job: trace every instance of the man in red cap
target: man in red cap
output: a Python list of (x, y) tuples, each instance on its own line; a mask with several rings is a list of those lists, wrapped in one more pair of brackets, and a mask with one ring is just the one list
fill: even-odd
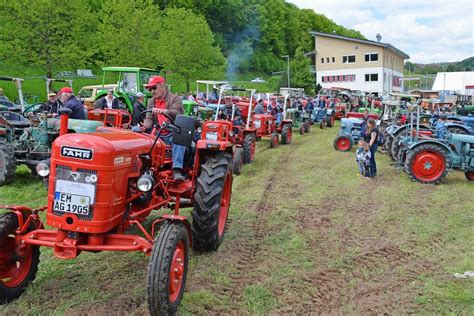
[[(149, 99), (147, 109), (152, 109), (154, 112), (148, 112), (145, 118), (143, 125), (145, 129), (149, 129), (153, 127), (154, 117), (159, 123), (161, 127), (164, 121), (168, 120), (165, 115), (175, 119), (178, 114), (183, 114), (184, 111), (181, 97), (169, 92), (165, 79), (160, 76), (152, 76), (149, 81), (145, 86), (153, 95), (153, 97)], [(172, 141), (172, 133), (166, 130), (163, 130), (160, 137), (168, 144), (172, 144), (173, 173), (175, 181), (182, 181), (186, 179), (186, 176), (183, 170), (185, 150), (185, 146), (173, 144)]]
[(66, 107), (72, 110), (71, 115), (70, 113), (69, 118), (74, 119), (78, 119), (85, 120), (86, 118), (84, 107), (82, 103), (73, 95), (73, 91), (72, 88), (68, 87), (62, 87), (58, 94), (63, 104), (63, 107)]

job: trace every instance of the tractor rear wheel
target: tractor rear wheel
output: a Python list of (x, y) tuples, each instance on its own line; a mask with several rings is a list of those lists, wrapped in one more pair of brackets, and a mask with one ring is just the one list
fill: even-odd
[(272, 149), (277, 147), (278, 145), (279, 140), (278, 133), (272, 133), (271, 136), (270, 144), (270, 148), (272, 148)]
[[(0, 305), (11, 301), (19, 297), (25, 291), (27, 287), (35, 278), (38, 268), (40, 252), (39, 247), (28, 244), (16, 244), (14, 235), (15, 231), (18, 227), (18, 219), (16, 214), (12, 213), (0, 214)], [(33, 223), (28, 232), (35, 228)]]
[(385, 133), (385, 140), (386, 140), (384, 145), (383, 146), (385, 150), (389, 153), (391, 149), (391, 145), (394, 139), (392, 135), (388, 133)]
[(155, 240), (148, 270), (148, 283), (147, 287), (148, 297), (148, 306), (151, 315), (172, 315), (176, 312), (181, 301), (185, 288), (188, 268), (189, 248), (189, 239), (187, 231), (182, 223), (165, 222), (158, 235)]
[(304, 135), (305, 131), (305, 128), (302, 124), (299, 129), (299, 133), (300, 135)]
[(324, 118), (323, 118), (320, 123), (320, 129), (324, 129), (326, 124), (326, 122)]
[(241, 173), (242, 168), (243, 164), (243, 150), (241, 147), (237, 147), (234, 154), (233, 161), (233, 173), (236, 175), (240, 175)]
[(337, 151), (341, 151), (346, 152), (351, 150), (352, 146), (352, 142), (350, 138), (348, 136), (344, 135), (339, 135), (335, 138), (334, 143), (334, 147)]
[(193, 223), (192, 221), (193, 244), (194, 249), (198, 251), (213, 251), (217, 250), (223, 239), (230, 205), (232, 186), (232, 157), (227, 153), (221, 152), (216, 155), (207, 157), (206, 162), (202, 165), (200, 174), (197, 180), (196, 188), (196, 192), (194, 196), (195, 202), (192, 213)]
[(243, 145), (243, 163), (246, 164), (253, 162), (255, 155), (256, 142), (255, 135), (250, 133), (249, 133), (244, 136)]
[(474, 171), (466, 171), (465, 174), (466, 179), (469, 181), (474, 181)]
[(284, 124), (282, 128), (281, 136), (281, 140), (282, 144), (287, 145), (285, 144), (290, 144), (292, 139), (292, 128), (291, 124)]
[(447, 168), (450, 164), (450, 159), (444, 148), (439, 145), (428, 143), (426, 144), (422, 144), (407, 152), (405, 167), (407, 173), (411, 179), (426, 184), (439, 184), (444, 181), (447, 174)]
[(406, 132), (403, 132), (394, 137), (392, 143), (391, 141), (391, 146), (389, 151), (389, 155), (392, 160), (396, 161), (398, 156), (399, 151), (401, 146), (399, 142), (401, 142), (399, 141), (407, 136), (408, 136)]
[(0, 140), (0, 186), (10, 183), (13, 179), (14, 174), (16, 170), (16, 161), (13, 148), (8, 144)]

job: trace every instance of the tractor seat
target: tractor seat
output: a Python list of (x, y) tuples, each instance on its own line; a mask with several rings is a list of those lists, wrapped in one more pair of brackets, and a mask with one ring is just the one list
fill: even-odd
[(15, 112), (7, 111), (5, 112), (0, 112), (0, 115), (3, 117), (11, 124), (16, 128), (20, 129), (30, 127), (31, 124), (29, 120), (24, 117), (20, 114)]

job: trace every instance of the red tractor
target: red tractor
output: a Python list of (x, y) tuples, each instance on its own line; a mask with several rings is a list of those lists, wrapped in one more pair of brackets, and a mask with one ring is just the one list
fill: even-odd
[(281, 144), (290, 144), (292, 139), (292, 128), (293, 124), (292, 120), (286, 119), (287, 110), (286, 112), (288, 98), (285, 96), (284, 101), (283, 109), (279, 109), (279, 110), (275, 118), (271, 113), (261, 114), (254, 114), (252, 119), (253, 125), (256, 129), (257, 140), (259, 140), (263, 137), (270, 137), (270, 148), (277, 148), (279, 141), (280, 136), (281, 138)]
[[(250, 98), (238, 99), (236, 104), (232, 101), (232, 106), (231, 115), (225, 119), (219, 119), (220, 107), (216, 109), (215, 118), (215, 122), (220, 122), (225, 121), (231, 123), (231, 129), (229, 135), (229, 139), (233, 145), (234, 150), (233, 169), (234, 174), (240, 175), (243, 164), (247, 164), (253, 162), (255, 155), (256, 139), (257, 135), (256, 130), (251, 124), (251, 116), (253, 103), (255, 102), (254, 97), (256, 90), (249, 90), (230, 87), (221, 87), (217, 104), (221, 104), (223, 94), (228, 91), (245, 91), (250, 92)], [(236, 122), (234, 116), (237, 110), (241, 113), (242, 120), (239, 124), (235, 124)], [(203, 134), (207, 140), (211, 140), (216, 137), (213, 135)], [(244, 126), (243, 120), (247, 121)]]
[[(187, 276), (190, 247), (198, 251), (216, 251), (223, 240), (229, 210), (232, 188), (232, 145), (229, 139), (231, 128), (230, 122), (206, 122), (203, 127), (204, 134), (214, 133), (218, 136), (213, 140), (195, 138), (196, 119), (179, 114), (176, 119), (155, 128), (151, 134), (136, 133), (123, 129), (104, 127), (97, 132), (85, 134), (67, 134), (67, 115), (61, 117), (61, 136), (53, 143), (47, 206), (35, 209), (24, 206), (0, 206), (7, 212), (0, 215), (0, 303), (6, 303), (19, 297), (35, 277), (39, 265), (40, 246), (51, 248), (58, 259), (73, 259), (82, 252), (121, 251), (137, 251), (150, 256), (147, 283), (148, 304), (151, 315), (162, 315), (175, 313), (183, 296)], [(191, 148), (187, 159), (189, 165), (185, 166), (188, 179), (180, 182), (174, 181), (171, 168), (170, 147), (159, 137), (163, 130), (174, 131), (173, 142)], [(180, 213), (180, 209), (192, 207), (192, 223)], [(46, 211), (46, 223), (54, 229), (46, 229), (39, 214)], [(131, 227), (137, 227), (139, 234), (125, 234)], [(155, 215), (149, 225), (142, 224), (149, 215)]]

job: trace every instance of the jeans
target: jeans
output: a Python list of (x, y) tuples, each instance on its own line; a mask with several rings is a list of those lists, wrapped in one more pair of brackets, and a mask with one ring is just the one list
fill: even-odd
[(186, 148), (186, 147), (181, 145), (177, 145), (172, 142), (172, 138), (173, 134), (171, 133), (169, 134), (160, 136), (161, 139), (168, 145), (172, 145), (172, 153), (173, 169), (183, 169), (185, 152)]
[(373, 144), (370, 148), (371, 155), (370, 160), (370, 176), (372, 176), (372, 177), (377, 175), (376, 163), (375, 158), (375, 154), (377, 151), (378, 146), (377, 144)]

